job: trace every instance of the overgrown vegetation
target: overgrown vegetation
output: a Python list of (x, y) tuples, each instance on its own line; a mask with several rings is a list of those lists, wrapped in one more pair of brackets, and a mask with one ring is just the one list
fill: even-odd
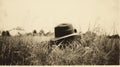
[(77, 47), (73, 48), (72, 49), (68, 47), (62, 50), (57, 47), (59, 46), (55, 46), (51, 48), (52, 50), (51, 52), (49, 48), (48, 50), (50, 44), (49, 41), (50, 37), (42, 36), (20, 36), (8, 37), (4, 36), (3, 38), (1, 35), (0, 40), (0, 65), (119, 65), (119, 55), (120, 49), (119, 51), (120, 39), (118, 38), (109, 38), (105, 35), (101, 35), (99, 36), (94, 33), (88, 34), (88, 33), (80, 35), (82, 36), (82, 37), (79, 42), (74, 41), (73, 43), (70, 43), (70, 45), (77, 45)]

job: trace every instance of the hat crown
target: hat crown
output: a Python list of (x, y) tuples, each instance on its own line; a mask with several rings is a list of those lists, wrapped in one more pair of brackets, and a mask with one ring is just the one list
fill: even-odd
[(72, 25), (73, 24), (64, 23), (62, 24), (61, 24), (55, 27), (55, 36), (56, 38), (64, 36), (75, 33), (75, 31)]

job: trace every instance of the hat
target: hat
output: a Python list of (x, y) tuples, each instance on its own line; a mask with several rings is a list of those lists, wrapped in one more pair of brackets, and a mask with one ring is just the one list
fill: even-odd
[(55, 38), (52, 39), (52, 41), (56, 41), (59, 40), (73, 36), (78, 35), (77, 30), (73, 28), (72, 24), (64, 23), (61, 24), (55, 27), (54, 32), (55, 30)]

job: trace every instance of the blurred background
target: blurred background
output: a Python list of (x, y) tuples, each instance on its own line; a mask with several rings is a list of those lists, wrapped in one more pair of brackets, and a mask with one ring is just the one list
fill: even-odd
[(94, 27), (99, 27), (108, 34), (113, 34), (114, 30), (114, 29), (118, 31), (116, 32), (120, 34), (119, 28), (120, 30), (120, 21), (119, 17), (120, 17), (119, 9), (120, 9), (119, 5), (120, 1), (118, 0), (0, 0), (0, 30), (9, 30), (18, 27), (24, 28), (25, 32), (30, 32), (34, 30), (35, 29), (38, 31), (42, 29), (46, 32), (51, 31), (53, 32), (55, 26), (61, 23), (72, 23), (76, 29), (77, 28), (80, 31), (84, 32), (88, 31), (88, 27), (90, 29), (96, 28)]

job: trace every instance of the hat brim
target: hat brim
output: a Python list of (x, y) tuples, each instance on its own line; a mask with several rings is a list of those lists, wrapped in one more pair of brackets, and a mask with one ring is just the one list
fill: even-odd
[(66, 38), (73, 36), (80, 35), (78, 33), (75, 33), (67, 35), (60, 37), (51, 39), (52, 41), (56, 41)]

